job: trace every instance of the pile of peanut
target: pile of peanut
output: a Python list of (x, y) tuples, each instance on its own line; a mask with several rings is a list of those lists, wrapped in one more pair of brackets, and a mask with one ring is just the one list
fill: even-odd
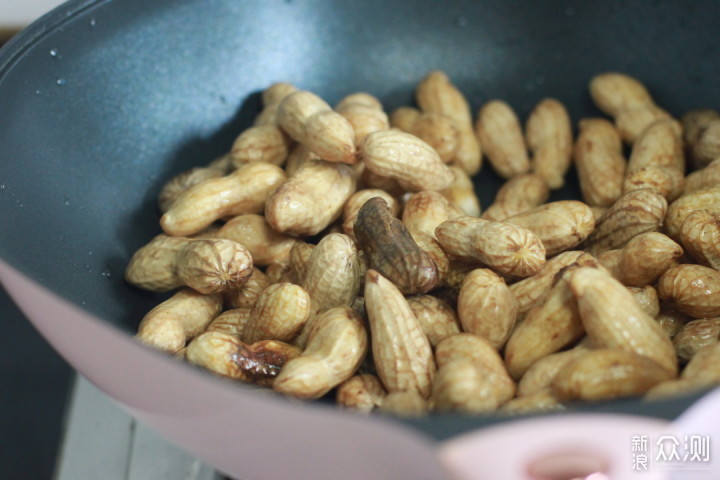
[[(127, 282), (153, 292), (177, 291), (142, 318), (137, 338), (223, 377), (267, 387), (294, 398), (311, 399), (332, 395), (344, 407), (366, 412), (375, 410), (417, 416), (432, 411), (516, 413), (567, 408), (567, 403), (637, 396), (652, 398), (701, 391), (720, 382), (720, 114), (712, 110), (692, 110), (677, 121), (655, 103), (641, 82), (624, 74), (604, 73), (591, 79), (589, 93), (598, 108), (612, 118), (582, 118), (575, 136), (566, 108), (557, 99), (540, 100), (523, 125), (509, 105), (496, 99), (483, 105), (474, 120), (467, 100), (445, 73), (433, 71), (416, 85), (417, 108), (402, 107), (387, 115), (378, 99), (366, 93), (352, 93), (333, 108), (316, 95), (285, 83), (273, 84), (262, 93), (264, 107), (251, 127), (239, 134), (227, 156), (172, 178), (159, 195), (161, 233), (133, 255), (126, 272)], [(472, 181), (484, 159), (506, 182), (482, 214)], [(551, 191), (561, 188), (572, 164), (578, 172), (582, 200), (547, 202)]]

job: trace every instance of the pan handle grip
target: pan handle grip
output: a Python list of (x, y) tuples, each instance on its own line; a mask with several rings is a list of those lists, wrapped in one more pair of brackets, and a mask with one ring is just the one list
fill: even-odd
[[(636, 444), (635, 440), (657, 438), (660, 433), (668, 429), (668, 422), (658, 419), (626, 415), (606, 414), (564, 414), (544, 417), (530, 418), (474, 431), (449, 440), (441, 445), (439, 453), (441, 461), (456, 480), (489, 480), (494, 479), (517, 480), (630, 480), (634, 479), (651, 480), (668, 480), (667, 471), (652, 468), (652, 444), (646, 443), (644, 453)], [(647, 460), (648, 470), (642, 470), (642, 462), (638, 465), (638, 455), (645, 453)]]

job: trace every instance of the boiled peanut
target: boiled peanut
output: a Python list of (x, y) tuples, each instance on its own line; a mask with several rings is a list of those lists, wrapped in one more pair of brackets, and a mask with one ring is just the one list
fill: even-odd
[(666, 306), (661, 306), (661, 312), (656, 316), (656, 320), (665, 332), (671, 339), (681, 330), (683, 326), (691, 320), (691, 317), (674, 309), (669, 308)]
[(430, 344), (434, 347), (442, 340), (448, 336), (460, 333), (460, 327), (458, 316), (453, 308), (445, 301), (431, 295), (424, 294), (407, 297), (407, 301), (420, 327), (427, 337)]
[(321, 161), (320, 157), (310, 151), (305, 145), (297, 144), (291, 149), (284, 167), (287, 177), (292, 177), (303, 165), (311, 160), (316, 161)]
[(549, 187), (539, 175), (534, 174), (525, 174), (516, 176), (504, 183), (502, 187), (498, 190), (494, 203), (489, 206), (482, 215), (483, 219), (494, 221), (503, 221), (510, 217), (524, 212), (545, 203), (549, 196)]
[(205, 330), (207, 326), (220, 312), (222, 308), (222, 297), (218, 294), (205, 295), (188, 288), (184, 288), (175, 293), (172, 297), (156, 306), (144, 316), (140, 323), (136, 337), (144, 343), (169, 353), (176, 353), (186, 346), (186, 342)]
[(456, 86), (452, 84), (448, 76), (440, 71), (432, 71), (418, 85), (416, 91), (416, 100), (422, 111), (436, 113), (452, 119), (459, 132), (459, 143), (453, 163), (461, 168), (469, 175), (475, 175), (482, 167), (482, 152), (480, 144), (473, 130), (471, 110), (468, 101)]
[(411, 390), (409, 391), (399, 391), (390, 393), (384, 398), (382, 403), (379, 408), (380, 412), (392, 414), (403, 417), (417, 417), (425, 415), (429, 410), (429, 406), (428, 401), (415, 391)]
[(355, 164), (357, 160), (354, 138), (355, 134), (352, 125), (340, 114), (332, 110), (328, 104), (315, 94), (305, 91), (296, 91), (285, 97), (281, 102), (278, 108), (277, 119), (279, 126), (293, 139), (303, 144), (325, 161)]
[(249, 308), (253, 306), (262, 292), (270, 285), (270, 279), (262, 270), (255, 268), (245, 284), (241, 287), (223, 292), (224, 299), (224, 303), (227, 308)]
[(361, 269), (359, 254), (354, 242), (347, 235), (334, 233), (324, 237), (312, 251), (306, 267), (302, 285), (309, 295), (312, 301), (312, 314), (319, 313), (334, 307), (350, 306), (359, 292)]
[(273, 340), (266, 340), (250, 345), (246, 345), (233, 335), (216, 331), (203, 333), (195, 338), (188, 346), (186, 353), (186, 359), (191, 363), (204, 368), (216, 374), (244, 382), (267, 386), (271, 385), (283, 366), (287, 361), (300, 355), (301, 351), (297, 347)]
[(703, 318), (720, 316), (720, 272), (704, 266), (691, 264), (682, 264), (669, 268), (660, 278), (658, 284), (658, 293), (661, 300), (672, 303), (678, 310), (695, 318)]
[(413, 126), (411, 133), (420, 138), (435, 149), (443, 162), (448, 163), (452, 161), (457, 155), (457, 151), (460, 145), (460, 134), (452, 119), (436, 113), (428, 112), (424, 112), (418, 119)]
[(525, 132), (527, 144), (532, 153), (532, 171), (542, 178), (552, 190), (561, 188), (564, 184), (564, 176), (571, 164), (572, 158), (573, 143), (572, 128), (569, 115), (563, 104), (556, 99), (546, 98), (537, 104), (529, 115), (526, 125)]
[(476, 124), (476, 132), (486, 155), (493, 169), (502, 177), (508, 179), (520, 174), (527, 173), (530, 169), (530, 164), (523, 134), (517, 115), (507, 103), (499, 100), (494, 100), (485, 104), (478, 113), (478, 118)]
[(454, 176), (453, 182), (446, 188), (439, 191), (453, 206), (469, 216), (480, 216), (481, 210), (481, 206), (471, 179), (466, 172), (457, 166), (451, 165), (450, 168)]
[(388, 278), (404, 293), (408, 294), (417, 293), (424, 293), (435, 287), (438, 281), (437, 266), (429, 255), (419, 248), (408, 231), (400, 220), (393, 216), (386, 202), (382, 198), (376, 197), (367, 201), (359, 211), (354, 227), (355, 237), (360, 247), (367, 255), (369, 266)]
[(202, 293), (206, 294), (241, 288), (252, 274), (253, 268), (252, 258), (247, 250), (237, 242), (225, 239), (192, 239), (181, 237), (171, 237), (161, 234), (134, 253), (125, 272), (125, 279), (130, 283), (143, 289), (155, 291), (167, 291), (186, 285)]
[(532, 364), (521, 377), (517, 386), (517, 393), (518, 397), (529, 395), (544, 391), (550, 387), (554, 378), (559, 371), (566, 366), (574, 362), (591, 350), (585, 348), (577, 347), (569, 350), (553, 353), (539, 359)]
[(533, 232), (543, 244), (546, 250), (546, 255), (550, 257), (579, 245), (591, 234), (595, 227), (595, 220), (591, 210), (587, 205), (578, 201), (567, 200), (548, 203), (515, 215), (503, 220), (506, 222), (524, 227)]
[(680, 127), (676, 121), (669, 119), (662, 119), (651, 124), (643, 131), (634, 144), (627, 168), (624, 184), (624, 192), (645, 188), (654, 188), (665, 197), (672, 201), (682, 193), (684, 186), (685, 159), (684, 158), (682, 140), (680, 136)]
[(252, 309), (249, 319), (243, 330), (241, 338), (244, 342), (251, 344), (261, 340), (276, 340), (290, 343), (299, 333), (310, 316), (311, 310), (311, 301), (310, 296), (302, 287), (289, 283), (279, 283), (270, 286), (262, 292)]
[(651, 124), (659, 119), (668, 118), (669, 114), (656, 105), (645, 86), (637, 79), (625, 74), (611, 72), (595, 76), (590, 83), (590, 93), (593, 100), (600, 110), (614, 117), (617, 126), (624, 140), (629, 143), (634, 142), (641, 133)]
[(530, 310), (525, 318), (511, 334), (505, 349), (505, 363), (512, 377), (518, 380), (534, 362), (567, 346), (580, 339), (586, 333), (581, 319), (577, 301), (569, 286), (568, 277), (572, 275), (573, 267), (558, 275), (556, 283), (540, 301)]
[(242, 340), (244, 330), (251, 316), (251, 308), (244, 307), (246, 308), (238, 308), (227, 310), (219, 315), (209, 324), (205, 330), (207, 332), (220, 332), (232, 335)]
[(715, 269), (720, 271), (720, 213), (715, 213), (705, 210), (697, 210), (688, 215), (682, 225), (680, 232), (680, 239), (690, 255), (701, 264)]
[(302, 285), (304, 283), (310, 258), (315, 247), (315, 245), (298, 241), (293, 246), (290, 252), (289, 262), (289, 266), (292, 272), (294, 282)]
[(577, 299), (580, 316), (583, 325), (589, 337), (600, 347), (614, 348), (632, 352), (645, 356), (654, 361), (673, 377), (678, 373), (677, 360), (671, 341), (656, 321), (644, 312), (627, 289), (606, 271), (590, 267), (581, 267), (572, 271), (569, 280), (570, 288)]
[(698, 190), (700, 190), (720, 185), (720, 157), (710, 163), (705, 167), (699, 170), (697, 170), (687, 175), (684, 185), (684, 193), (686, 194)]
[(366, 413), (371, 411), (380, 406), (387, 394), (381, 382), (377, 376), (369, 374), (356, 375), (345, 381), (338, 386), (336, 397), (336, 402), (344, 407)]
[(680, 258), (683, 253), (682, 247), (666, 236), (657, 232), (650, 232), (636, 235), (621, 250), (607, 250), (597, 258), (603, 266), (616, 278), (625, 285), (639, 287), (655, 283), (661, 275)]
[(623, 185), (626, 169), (626, 162), (622, 154), (622, 143), (618, 133), (611, 123), (604, 119), (596, 118), (587, 118), (580, 121), (579, 126), (579, 133), (573, 151), (574, 162), (577, 170), (582, 197), (587, 204), (591, 206), (609, 207), (615, 203), (622, 194)]
[(255, 265), (264, 266), (274, 263), (283, 263), (288, 261), (291, 249), (297, 240), (292, 237), (276, 232), (262, 215), (252, 214), (246, 214), (234, 217), (222, 226), (215, 236), (219, 238), (225, 238), (236, 241), (246, 247), (252, 256)]
[(709, 389), (720, 384), (720, 350), (720, 344), (716, 343), (699, 350), (690, 360), (682, 372), (680, 378), (676, 380), (670, 380), (657, 385), (646, 394), (645, 399), (650, 400), (660, 399), (672, 396), (681, 395), (687, 395)]
[(290, 264), (288, 263), (272, 263), (265, 268), (265, 273), (270, 285), (284, 282), (293, 283), (296, 281), (295, 275)]
[(664, 227), (666, 234), (675, 240), (680, 240), (680, 232), (683, 224), (687, 217), (693, 212), (701, 209), (720, 214), (720, 186), (693, 191), (680, 197), (669, 205), (665, 222)]
[(349, 122), (353, 129), (354, 133), (354, 141), (356, 148), (360, 146), (367, 135), (376, 131), (387, 130), (389, 127), (389, 120), (387, 115), (383, 110), (382, 105), (378, 99), (371, 95), (364, 93), (355, 93), (345, 97), (335, 106), (335, 111), (339, 113)]
[(717, 344), (720, 340), (720, 318), (707, 318), (694, 320), (689, 322), (683, 326), (673, 339), (673, 342), (678, 358), (681, 362), (686, 363), (701, 349), (710, 345)]
[(411, 233), (413, 239), (420, 250), (427, 254), (435, 265), (437, 273), (437, 279), (436, 286), (445, 285), (450, 269), (450, 265), (451, 261), (448, 255), (434, 236), (432, 236), (421, 232)]
[(469, 361), (483, 372), (483, 376), (487, 377), (492, 382), (491, 386), (499, 405), (514, 397), (516, 386), (507, 371), (502, 359), (496, 349), (485, 338), (469, 333), (461, 333), (444, 338), (436, 347), (435, 354), (438, 367), (440, 368), (457, 361)]
[(187, 189), (174, 201), (168, 211), (164, 213), (160, 220), (161, 228), (169, 235), (184, 236), (196, 233), (204, 229), (220, 218), (248, 213), (262, 213), (266, 200), (285, 179), (285, 173), (277, 166), (261, 162), (249, 163), (226, 176), (205, 180)]
[(430, 343), (420, 327), (407, 301), (399, 290), (388, 280), (374, 270), (368, 270), (366, 277), (364, 296), (371, 331), (372, 351), (377, 372), (388, 392), (415, 390), (426, 399), (430, 395), (435, 371), (435, 364)]
[(442, 160), (447, 163), (455, 158), (460, 142), (460, 133), (453, 120), (446, 116), (433, 112), (424, 112), (408, 107), (401, 107), (392, 113), (394, 120), (391, 119), (391, 123), (398, 128), (421, 139), (434, 148)]
[(341, 216), (344, 204), (355, 191), (356, 179), (350, 166), (318, 160), (309, 160), (298, 171), (284, 182), (270, 195), (265, 204), (265, 217), (274, 230), (287, 235), (300, 236), (316, 235)]
[(660, 312), (660, 307), (659, 298), (656, 290), (652, 285), (647, 285), (644, 287), (628, 287), (629, 290), (642, 310), (651, 317), (656, 318)]
[(435, 228), (440, 224), (448, 219), (463, 215), (463, 213), (451, 205), (449, 201), (442, 195), (438, 192), (428, 191), (423, 191), (411, 194), (405, 204), (402, 215), (402, 222), (412, 235), (417, 232), (421, 232), (435, 238)]
[(633, 145), (627, 167), (628, 173), (638, 168), (651, 165), (669, 168), (683, 173), (686, 167), (684, 158), (681, 127), (676, 120), (665, 118), (654, 122), (647, 127)]
[(360, 318), (348, 307), (337, 307), (326, 311), (320, 316), (314, 330), (310, 335), (305, 350), (297, 357), (286, 362), (273, 384), (273, 390), (299, 398), (320, 398), (333, 388), (351, 377), (357, 369), (367, 351), (367, 334)]
[(695, 143), (691, 146), (693, 157), (697, 166), (703, 166), (707, 165), (716, 159), (720, 157), (720, 119), (716, 119), (708, 123), (699, 135)]
[(567, 365), (558, 372), (554, 378), (552, 384), (553, 393), (561, 400), (579, 399), (593, 401), (623, 397), (643, 394), (655, 385), (672, 378), (669, 372), (651, 359), (631, 351), (616, 349), (599, 349), (589, 351), (584, 355)]
[(517, 302), (503, 279), (489, 269), (475, 269), (467, 274), (463, 281), (458, 300), (458, 315), (464, 332), (475, 334), (487, 339), (493, 347), (499, 350), (503, 347), (514, 327), (517, 317)]
[(435, 408), (440, 411), (457, 411), (467, 413), (488, 413), (496, 410), (499, 406), (497, 387), (493, 376), (481, 366), (468, 359), (458, 359), (441, 366), (438, 370), (433, 384), (432, 401)]
[(588, 237), (584, 245), (591, 254), (598, 255), (608, 250), (623, 248), (634, 236), (647, 232), (657, 231), (662, 224), (668, 210), (666, 199), (653, 189), (641, 189), (629, 192), (621, 196), (597, 223), (595, 230)]
[(455, 178), (452, 171), (444, 164), (435, 150), (428, 144), (414, 135), (395, 130), (373, 132), (366, 137), (360, 149), (360, 157), (365, 163), (366, 168), (379, 175), (396, 179), (401, 186), (409, 191), (434, 190), (440, 190), (449, 186)]
[(681, 195), (684, 189), (685, 179), (681, 171), (665, 167), (651, 165), (638, 168), (627, 172), (623, 185), (623, 191), (627, 192), (635, 190), (648, 188), (656, 190), (659, 194), (671, 201)]
[(355, 192), (347, 201), (343, 209), (343, 232), (355, 240), (354, 227), (358, 213), (366, 201), (375, 197), (380, 197), (387, 203), (393, 216), (397, 216), (400, 211), (400, 205), (396, 199), (383, 190), (377, 189), (365, 189)]
[(537, 272), (545, 262), (545, 249), (540, 240), (528, 229), (505, 222), (493, 222), (473, 217), (462, 216), (442, 222), (435, 230), (436, 237), (442, 246), (448, 253), (464, 259), (481, 262), (499, 273), (515, 277), (527, 277)]
[(577, 264), (581, 266), (598, 266), (597, 259), (586, 253), (581, 251), (568, 251), (560, 254), (547, 261), (536, 274), (512, 284), (509, 287), (515, 298), (518, 304), (518, 315), (522, 316), (530, 310), (536, 302), (540, 300), (551, 288), (556, 274), (564, 268), (572, 264)]
[(280, 166), (284, 164), (289, 154), (291, 146), (291, 139), (276, 125), (271, 124), (251, 127), (243, 131), (235, 140), (231, 149), (231, 157), (234, 165), (238, 168), (245, 164), (255, 162), (264, 162)]
[(525, 414), (552, 411), (564, 410), (566, 406), (560, 403), (549, 387), (544, 389), (512, 399), (500, 407), (499, 412), (506, 414)]
[(390, 123), (391, 127), (397, 128), (408, 133), (412, 133), (413, 127), (422, 114), (420, 110), (416, 108), (407, 106), (401, 106), (392, 112), (390, 116)]
[(698, 109), (686, 112), (680, 119), (683, 129), (683, 133), (685, 142), (685, 146), (693, 165), (694, 169), (701, 169), (707, 165), (707, 159), (696, 158), (693, 148), (698, 142), (699, 138), (711, 122), (720, 119), (720, 113), (711, 109)]
[(173, 202), (186, 190), (192, 186), (209, 179), (221, 177), (228, 174), (231, 168), (225, 165), (228, 161), (222, 161), (226, 158), (230, 159), (227, 155), (204, 167), (196, 167), (180, 173), (167, 182), (163, 187), (158, 197), (158, 204), (161, 212), (165, 212), (169, 210)]
[(296, 87), (286, 82), (276, 82), (267, 87), (261, 94), (263, 106), (263, 110), (258, 114), (254, 121), (254, 126), (267, 125), (277, 125), (277, 111), (282, 100), (289, 95), (297, 91)]

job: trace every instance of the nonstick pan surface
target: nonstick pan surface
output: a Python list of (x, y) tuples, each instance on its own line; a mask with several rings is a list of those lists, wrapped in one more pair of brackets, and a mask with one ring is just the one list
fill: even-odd
[[(228, 150), (239, 131), (249, 126), (260, 107), (259, 91), (275, 81), (287, 81), (318, 94), (331, 103), (354, 91), (368, 91), (381, 99), (387, 111), (412, 103), (415, 84), (431, 69), (443, 69), (467, 96), (474, 110), (494, 97), (510, 102), (522, 119), (541, 98), (554, 97), (566, 104), (575, 125), (581, 117), (601, 115), (588, 98), (587, 83), (595, 73), (620, 70), (644, 81), (658, 103), (675, 115), (700, 107), (720, 108), (720, 60), (718, 24), (720, 4), (713, 2), (571, 2), (441, 1), (381, 2), (182, 0), (171, 2), (158, 0), (72, 1), (47, 15), (10, 41), (0, 52), (0, 258), (17, 271), (129, 336), (144, 314), (166, 296), (143, 292), (124, 283), (122, 274), (132, 253), (159, 232), (156, 197), (164, 182), (182, 170), (207, 163)], [(632, 399), (577, 407), (581, 410), (631, 413), (673, 419), (698, 397), (693, 396), (647, 405)], [(436, 416), (403, 422), (434, 438), (442, 439), (502, 420), (496, 417)], [(486, 165), (475, 181), (483, 205), (488, 206), (501, 182)], [(554, 199), (579, 197), (576, 187), (555, 193)], [(60, 350), (76, 348), (70, 338)]]

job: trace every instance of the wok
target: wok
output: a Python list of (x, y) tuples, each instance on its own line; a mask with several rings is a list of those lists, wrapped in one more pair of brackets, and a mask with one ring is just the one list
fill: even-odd
[[(368, 91), (381, 99), (387, 111), (412, 102), (414, 86), (430, 69), (444, 69), (469, 99), (474, 110), (492, 97), (507, 100), (523, 119), (538, 100), (551, 95), (565, 103), (575, 123), (583, 116), (600, 115), (587, 94), (588, 79), (603, 71), (623, 71), (644, 81), (658, 103), (675, 115), (696, 107), (720, 107), (717, 19), (720, 5), (714, 2), (566, 2), (440, 1), (384, 2), (181, 0), (72, 0), (35, 22), (0, 50), (0, 279), (39, 331), (70, 364), (144, 422), (217, 468), (243, 479), (312, 478), (445, 478), (464, 461), (483, 459), (470, 476), (493, 479), (493, 464), (522, 464), (533, 455), (570, 445), (584, 445), (605, 459), (628, 461), (631, 433), (654, 432), (696, 402), (698, 395), (649, 404), (632, 399), (576, 406), (573, 413), (542, 416), (519, 422), (496, 416), (434, 415), (419, 420), (359, 416), (319, 403), (299, 403), (219, 379), (142, 346), (131, 338), (141, 317), (166, 296), (141, 291), (123, 282), (123, 271), (132, 253), (159, 232), (155, 199), (163, 183), (179, 171), (207, 163), (227, 151), (236, 135), (251, 123), (260, 106), (259, 92), (274, 81), (288, 81), (333, 103), (352, 91)], [(482, 204), (489, 206), (500, 181), (486, 166), (475, 181)], [(501, 449), (504, 427), (518, 429), (506, 450)], [(619, 447), (598, 432), (627, 433)], [(556, 193), (555, 199), (578, 197), (576, 187)], [(489, 435), (497, 439), (497, 452), (481, 442)], [(624, 473), (630, 467), (613, 464), (610, 470)], [(543, 445), (527, 446), (532, 438), (543, 438)]]

